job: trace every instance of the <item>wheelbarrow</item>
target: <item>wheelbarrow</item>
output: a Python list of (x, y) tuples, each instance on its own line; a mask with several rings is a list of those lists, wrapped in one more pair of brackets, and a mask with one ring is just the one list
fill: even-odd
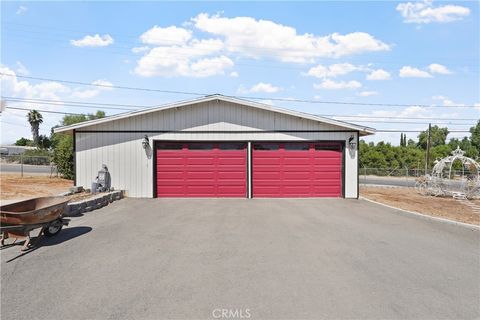
[(64, 225), (68, 225), (69, 220), (62, 217), (69, 200), (64, 197), (59, 197), (54, 196), (50, 197), (43, 197), (26, 200), (1, 206), (0, 209), (0, 227), (1, 237), (0, 244), (3, 248), (6, 239), (10, 238), (21, 239), (26, 239), (21, 250), (25, 251), (31, 248), (31, 241), (30, 232), (40, 228), (37, 239), (43, 234), (48, 237), (54, 236), (60, 232)]

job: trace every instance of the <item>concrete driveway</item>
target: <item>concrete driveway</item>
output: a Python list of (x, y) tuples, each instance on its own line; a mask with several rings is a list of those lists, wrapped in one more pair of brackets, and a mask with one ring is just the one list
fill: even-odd
[(72, 220), (71, 225), (55, 238), (44, 240), (39, 248), (19, 257), (19, 246), (1, 250), (1, 319), (207, 319), (217, 318), (286, 319), (478, 319), (480, 315), (480, 231), (399, 214), (393, 210), (361, 200), (307, 199), (222, 199), (126, 199)]

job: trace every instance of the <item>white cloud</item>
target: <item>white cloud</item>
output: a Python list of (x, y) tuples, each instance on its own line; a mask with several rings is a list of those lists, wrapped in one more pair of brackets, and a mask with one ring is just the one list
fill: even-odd
[[(417, 106), (411, 106), (401, 110), (397, 111), (393, 110), (376, 110), (372, 112), (367, 114), (363, 113), (358, 114), (358, 116), (365, 116), (364, 120), (372, 120), (368, 118), (369, 116), (380, 117), (378, 119), (379, 121), (384, 120), (388, 120), (389, 117), (400, 117), (411, 118), (424, 117), (429, 115), (429, 111), (427, 109)], [(357, 120), (360, 121), (362, 120)]]
[(432, 96), (432, 100), (441, 101), (442, 105), (445, 106), (466, 106), (464, 105), (466, 104), (462, 103), (455, 102), (448, 97), (447, 96), (439, 95), (434, 95), (436, 96)]
[(197, 77), (206, 77), (221, 74), (223, 74), (225, 69), (233, 67), (234, 63), (227, 57), (222, 55), (222, 56), (211, 58), (207, 58), (199, 60), (195, 62), (190, 65), (190, 76)]
[(390, 73), (382, 69), (376, 69), (378, 70), (373, 70), (371, 73), (367, 75), (366, 79), (369, 80), (375, 81), (376, 80), (386, 80), (391, 79), (391, 77)]
[(101, 89), (104, 90), (112, 90), (113, 84), (110, 82), (104, 79), (99, 79), (94, 81), (93, 80), (92, 84), (95, 85), (101, 86)]
[(409, 23), (426, 24), (434, 22), (445, 23), (460, 20), (469, 15), (470, 13), (470, 9), (466, 7), (455, 5), (449, 5), (433, 6), (433, 1), (426, 0), (424, 1), (401, 3), (397, 5), (396, 10), (399, 11), (403, 18), (405, 23)]
[(82, 47), (103, 47), (108, 46), (114, 43), (114, 39), (109, 35), (108, 34), (101, 36), (98, 34), (96, 34), (92, 36), (91, 35), (87, 35), (81, 39), (77, 40), (70, 40), (70, 42), (73, 46)]
[(97, 96), (103, 91), (109, 91), (113, 89), (113, 84), (110, 82), (106, 80), (102, 79), (99, 79), (92, 82), (93, 85), (97, 85), (98, 86), (94, 88), (84, 89), (77, 88), (72, 92), (71, 96), (75, 98), (85, 99), (89, 99)]
[(425, 71), (409, 66), (405, 66), (401, 68), (399, 72), (399, 76), (403, 78), (432, 78), (431, 74)]
[[(131, 48), (134, 53), (146, 52), (138, 61), (134, 73), (145, 77), (160, 76), (204, 76), (220, 74), (226, 74), (224, 69), (233, 66), (232, 54), (254, 58), (271, 57), (284, 62), (314, 62), (317, 58), (326, 57), (338, 57), (376, 51), (385, 51), (390, 50), (390, 46), (364, 32), (355, 32), (347, 34), (332, 33), (328, 35), (320, 36), (308, 33), (298, 35), (295, 28), (266, 20), (259, 20), (249, 17), (226, 18), (219, 15), (209, 15), (203, 12), (181, 27), (174, 26), (164, 27), (155, 26), (143, 33), (140, 37), (140, 41), (148, 46), (142, 46)], [(328, 77), (349, 73), (348, 68), (357, 68), (349, 63), (329, 65)], [(219, 38), (199, 40), (195, 38), (189, 27), (194, 27), (197, 31), (206, 33)], [(221, 62), (221, 68), (214, 68), (212, 61)], [(206, 71), (204, 67), (207, 63), (210, 71)], [(195, 74), (192, 67), (198, 72)]]
[(17, 66), (16, 73), (20, 75), (29, 75), (29, 70), (19, 61), (17, 61), (16, 64)]
[(376, 91), (363, 91), (358, 94), (358, 95), (363, 97), (367, 97), (371, 96), (378, 95), (378, 92)]
[[(392, 121), (391, 117), (397, 117), (417, 119), (420, 123), (422, 118), (432, 117), (431, 110), (429, 109), (417, 106), (412, 106), (399, 110), (377, 110), (367, 113), (360, 113), (355, 115), (359, 116), (363, 116), (366, 118), (356, 118), (355, 120), (360, 123), (363, 120), (372, 120), (372, 116), (380, 118), (375, 118), (378, 122), (385, 121)], [(383, 133), (379, 133), (368, 137), (367, 141), (388, 141), (398, 145), (399, 137), (399, 133), (392, 133), (392, 135)], [(416, 125), (410, 124), (398, 124), (394, 125), (387, 125), (388, 129), (409, 130), (425, 130), (428, 128), (428, 124), (420, 124)], [(447, 120), (453, 119), (461, 117), (457, 112), (448, 112), (442, 113), (437, 110), (435, 116)], [(417, 141), (417, 132), (413, 133), (407, 133), (407, 137)], [(409, 119), (393, 119), (396, 121), (402, 121), (409, 122)], [(367, 125), (371, 125), (371, 123), (364, 123)], [(466, 134), (462, 134), (463, 137)], [(448, 138), (451, 138), (450, 134)]]
[(149, 50), (151, 48), (148, 46), (142, 46), (140, 47), (134, 47), (130, 50), (134, 53), (139, 53), (144, 52)]
[(186, 44), (188, 40), (190, 40), (192, 36), (192, 31), (188, 30), (174, 26), (163, 28), (158, 26), (154, 26), (154, 27), (148, 30), (140, 36), (140, 40), (145, 44), (156, 45), (160, 46), (163, 45), (181, 45)]
[[(11, 97), (31, 99), (45, 99), (58, 101), (58, 105), (50, 105), (32, 102), (19, 102), (7, 101), (6, 107), (16, 107), (34, 109), (62, 111), (63, 107), (60, 96), (65, 93), (69, 92), (70, 88), (58, 82), (47, 81), (39, 82), (32, 84), (27, 81), (19, 80), (16, 75), (15, 71), (6, 66), (0, 64), (0, 72), (9, 75), (0, 75), (0, 84), (2, 95)], [(2, 112), (1, 119), (3, 121), (12, 123), (12, 130), (3, 129), (6, 123), (1, 124), (3, 130), (0, 135), (0, 141), (3, 143), (12, 143), (21, 136), (28, 137), (31, 135), (29, 126), (25, 116), (27, 111), (7, 109)], [(44, 113), (44, 122), (40, 127), (40, 133), (48, 135), (52, 126), (56, 125), (61, 118), (61, 115), (48, 113)]]
[(448, 68), (443, 65), (435, 63), (428, 65), (428, 69), (431, 73), (444, 74), (450, 74), (452, 73)]
[(22, 6), (19, 6), (16, 12), (17, 15), (20, 15), (26, 12), (29, 9), (25, 6), (21, 5)]
[(75, 89), (72, 93), (71, 96), (75, 98), (85, 99), (89, 99), (97, 96), (100, 92), (100, 90), (94, 89), (89, 89), (83, 90), (79, 89)]
[(51, 81), (41, 82), (33, 85), (26, 81), (19, 81), (14, 71), (5, 66), (0, 65), (0, 72), (2, 73), (9, 74), (9, 76), (4, 75), (0, 75), (1, 86), (3, 94), (15, 97), (32, 98), (43, 99), (60, 100), (58, 94), (65, 93), (71, 91), (68, 87), (60, 83)]
[(354, 80), (350, 81), (344, 81), (336, 82), (332, 80), (328, 79), (324, 79), (320, 84), (314, 84), (314, 88), (317, 89), (337, 90), (340, 89), (354, 89), (362, 87), (362, 84), (359, 82)]
[(261, 103), (264, 104), (268, 105), (273, 106), (275, 105), (274, 101), (273, 101), (269, 99), (265, 100), (262, 100)]
[(298, 34), (295, 28), (283, 25), (267, 20), (259, 20), (249, 17), (241, 17), (229, 18), (202, 13), (192, 19), (195, 27), (201, 31), (224, 37), (225, 44), (228, 51), (251, 57), (258, 58), (267, 56), (276, 58), (281, 61), (294, 62), (313, 62), (316, 58), (325, 57), (338, 57), (376, 51), (387, 51), (391, 47), (367, 33), (361, 32), (356, 32), (343, 35), (338, 33), (334, 33), (324, 36), (318, 36), (310, 33)]
[(280, 91), (282, 89), (279, 87), (277, 87), (269, 83), (260, 82), (250, 88), (246, 88), (242, 86), (237, 90), (241, 93), (275, 93)]
[(349, 63), (340, 63), (338, 64), (333, 64), (329, 66), (318, 65), (309, 69), (307, 75), (313, 76), (318, 78), (322, 78), (335, 77), (347, 74), (357, 70), (363, 69), (353, 65)]
[[(144, 77), (161, 76), (177, 76), (206, 77), (215, 75), (224, 74), (225, 70), (234, 66), (233, 60), (224, 55), (219, 55), (224, 47), (223, 42), (217, 39), (204, 39), (200, 40), (194, 39), (188, 43), (180, 46), (159, 46), (152, 49), (137, 61), (137, 65), (133, 72)], [(217, 56), (211, 57), (213, 55)]]
[[(266, 20), (259, 20), (249, 17), (226, 18), (219, 15), (209, 15), (202, 12), (181, 27), (173, 26), (165, 27), (155, 26), (143, 33), (140, 37), (140, 41), (148, 46), (133, 47), (131, 52), (138, 53), (146, 52), (139, 59), (133, 72), (138, 75), (147, 77), (160, 76), (181, 76), (204, 77), (226, 73), (226, 69), (234, 66), (232, 54), (254, 58), (270, 57), (285, 62), (315, 62), (316, 58), (329, 57), (338, 57), (376, 51), (390, 51), (390, 46), (364, 32), (355, 32), (347, 34), (332, 33), (328, 35), (320, 36), (308, 33), (300, 34), (292, 27), (279, 24)], [(346, 67), (356, 67), (346, 63), (331, 65), (328, 71), (330, 77), (347, 73)], [(201, 40), (194, 37), (193, 30), (215, 36), (215, 38)], [(234, 77), (239, 74), (231, 71), (230, 76)], [(215, 66), (213, 62), (220, 64)]]
[(447, 97), (444, 97), (446, 98), (442, 100), (443, 107), (444, 106), (464, 106), (466, 105), (462, 103), (458, 103), (453, 101)]
[(239, 77), (239, 76), (238, 72), (234, 71), (233, 71), (228, 75), (231, 77)]

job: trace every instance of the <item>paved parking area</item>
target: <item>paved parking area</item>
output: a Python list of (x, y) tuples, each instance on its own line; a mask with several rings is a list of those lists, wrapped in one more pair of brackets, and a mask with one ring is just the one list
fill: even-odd
[(73, 219), (70, 226), (54, 238), (42, 240), (41, 247), (21, 256), (18, 245), (1, 250), (1, 319), (209, 319), (222, 316), (218, 309), (238, 310), (236, 315), (256, 319), (315, 319), (326, 318), (347, 319), (480, 319), (480, 231), (399, 214), (393, 210), (361, 200), (302, 199), (125, 199), (98, 210)]

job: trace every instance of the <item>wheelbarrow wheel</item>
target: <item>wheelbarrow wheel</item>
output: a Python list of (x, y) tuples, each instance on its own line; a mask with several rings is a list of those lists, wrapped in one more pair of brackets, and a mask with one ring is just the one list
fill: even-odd
[(56, 222), (49, 224), (44, 230), (43, 232), (45, 236), (50, 237), (51, 237), (59, 233), (62, 229), (63, 225), (58, 223), (54, 223)]

